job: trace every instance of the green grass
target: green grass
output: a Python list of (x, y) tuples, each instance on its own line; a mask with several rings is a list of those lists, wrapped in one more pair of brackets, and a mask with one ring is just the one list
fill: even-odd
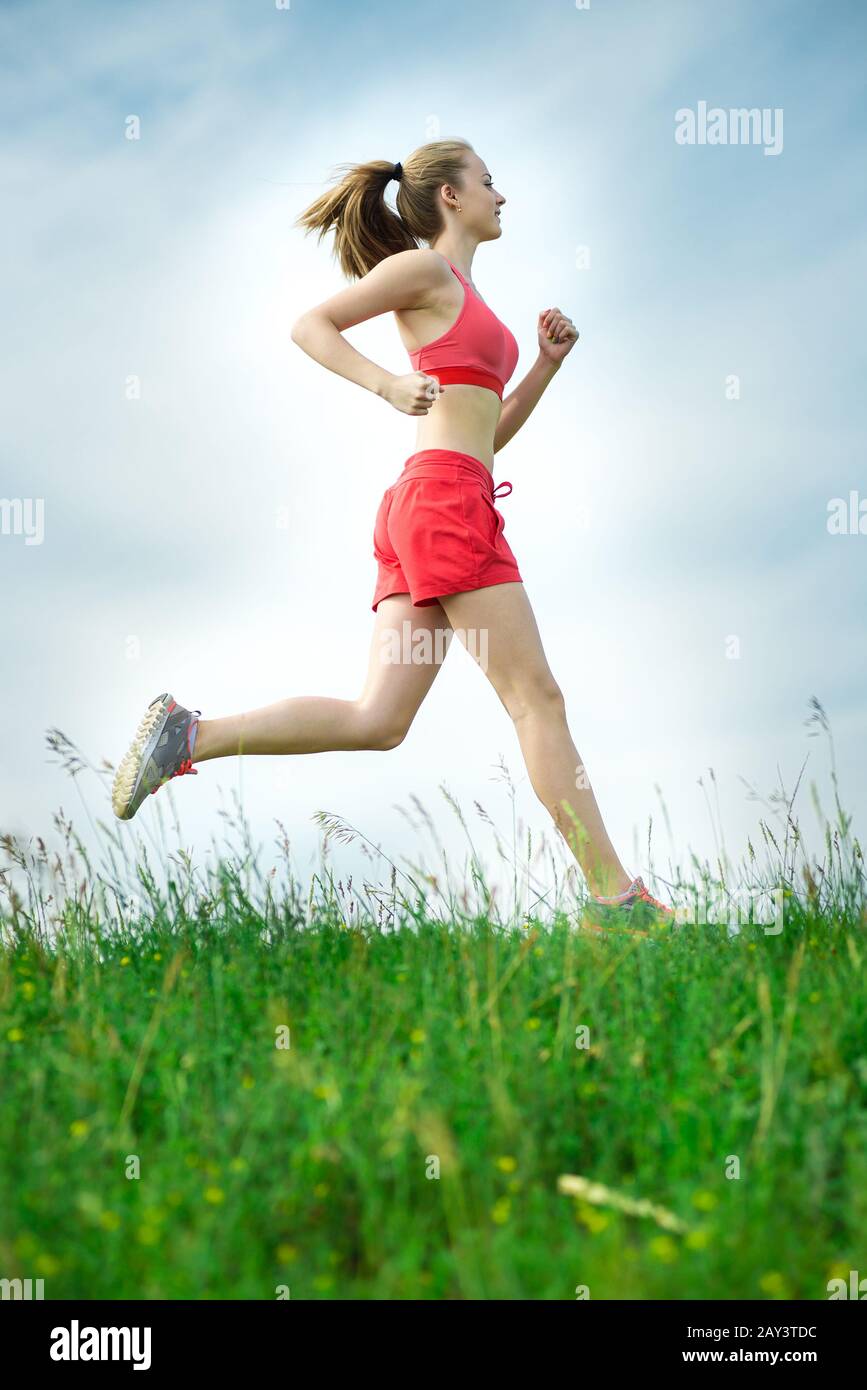
[[(27, 892), (6, 888), (0, 955), (0, 1277), (44, 1278), (46, 1298), (273, 1298), (287, 1286), (292, 1298), (571, 1299), (586, 1285), (592, 1298), (827, 1298), (827, 1280), (863, 1267), (867, 1204), (867, 922), (862, 855), (845, 819), (829, 827), (823, 862), (801, 862), (789, 801), (775, 865), (749, 855), (741, 876), (785, 889), (784, 930), (701, 925), (639, 939), (614, 932), (604, 940), (577, 930), (579, 907), (565, 901), (542, 915), (497, 911), (474, 850), (464, 880), (475, 887), (475, 899), (436, 892), (430, 876), (396, 870), (378, 894), (318, 874), (305, 895), (290, 873), (268, 877), (248, 843), (202, 876), (183, 854), (165, 855), (171, 881), (161, 890), (140, 856), (136, 911), (107, 871), (93, 869), (66, 820), (61, 870), (5, 836), (5, 850)], [(564, 1174), (605, 1186), (576, 1197), (558, 1189)], [(354, 833), (334, 818), (323, 819), (331, 837)], [(48, 870), (66, 894), (46, 892)]]

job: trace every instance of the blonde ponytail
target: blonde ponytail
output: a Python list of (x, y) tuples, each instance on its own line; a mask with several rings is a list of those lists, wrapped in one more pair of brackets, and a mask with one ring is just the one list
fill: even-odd
[(329, 230), (334, 230), (334, 252), (346, 277), (358, 280), (387, 256), (431, 242), (444, 230), (438, 190), (444, 184), (462, 188), (465, 156), (473, 150), (468, 142), (458, 139), (432, 142), (422, 146), (402, 162), (402, 174), (397, 185), (396, 212), (385, 203), (385, 190), (394, 175), (395, 162), (382, 160), (338, 167), (347, 170), (332, 189), (315, 200), (296, 220), (295, 225), (318, 233), (319, 242)]

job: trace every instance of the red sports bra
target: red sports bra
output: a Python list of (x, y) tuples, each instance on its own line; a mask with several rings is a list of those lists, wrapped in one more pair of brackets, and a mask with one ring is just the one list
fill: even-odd
[(519, 355), (517, 343), (512, 333), (475, 292), (470, 284), (451, 262), (447, 262), (464, 287), (464, 302), (457, 319), (444, 334), (409, 355), (413, 369), (436, 376), (442, 385), (455, 384), (478, 385), (492, 390), (501, 400), (505, 385), (513, 374)]

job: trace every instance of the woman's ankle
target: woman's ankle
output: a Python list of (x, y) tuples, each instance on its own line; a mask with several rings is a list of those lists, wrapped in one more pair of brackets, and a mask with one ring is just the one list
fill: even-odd
[(599, 871), (591, 876), (587, 874), (587, 879), (591, 894), (597, 898), (612, 898), (621, 897), (627, 893), (635, 880), (621, 867), (616, 869), (612, 866), (611, 868)]
[(191, 757), (192, 762), (196, 763), (207, 759), (208, 755), (207, 744), (208, 739), (207, 730), (208, 721), (197, 719), (195, 725), (194, 731), (191, 731), (192, 750)]

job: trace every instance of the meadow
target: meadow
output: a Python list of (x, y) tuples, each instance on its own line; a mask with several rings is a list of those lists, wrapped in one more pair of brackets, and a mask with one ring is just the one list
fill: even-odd
[[(54, 818), (63, 852), (0, 836), (0, 1278), (42, 1278), (49, 1298), (426, 1299), (828, 1299), (828, 1281), (867, 1268), (867, 917), (862, 850), (839, 803), (830, 729), (816, 704), (813, 730), (829, 740), (835, 805), (819, 857), (807, 858), (790, 794), (778, 793), (760, 820), (762, 842), (733, 867), (724, 854), (671, 884), (674, 901), (779, 894), (781, 930), (762, 921), (695, 920), (639, 938), (615, 927), (603, 937), (582, 930), (582, 896), (518, 825), (502, 836), (477, 805), (516, 884), (510, 903), (489, 890), (470, 819), (445, 795), (468, 835), (464, 865), (391, 865), (373, 845), (365, 882), (343, 880), (331, 859), (362, 831), (324, 813), (322, 868), (306, 886), (294, 876), (288, 835), (278, 822), (277, 862), (268, 869), (236, 808), (236, 848), (205, 870), (164, 837), (172, 787), (153, 800), (161, 837), (156, 871), (140, 840), (131, 859), (128, 829), (102, 823), (103, 863), (94, 865), (67, 818)], [(55, 729), (48, 742), (72, 777), (89, 770), (75, 746)], [(416, 802), (419, 824), (434, 832), (434, 819)]]

